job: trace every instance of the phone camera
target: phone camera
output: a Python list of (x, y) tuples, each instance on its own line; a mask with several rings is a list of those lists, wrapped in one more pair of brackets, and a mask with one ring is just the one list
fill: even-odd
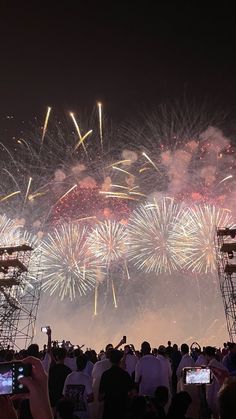
[(18, 380), (25, 377), (23, 376), (25, 375), (21, 374), (19, 376), (18, 374), (17, 380)]
[(19, 367), (18, 370), (19, 372), (23, 372), (23, 367)]
[(23, 384), (19, 384), (18, 387), (19, 389), (23, 389)]

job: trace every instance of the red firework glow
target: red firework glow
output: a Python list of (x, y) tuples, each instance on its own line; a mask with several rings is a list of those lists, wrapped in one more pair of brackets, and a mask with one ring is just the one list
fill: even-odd
[(88, 219), (91, 217), (93, 219), (95, 218), (99, 220), (110, 219), (119, 221), (126, 223), (132, 210), (132, 203), (123, 199), (107, 197), (100, 193), (99, 187), (87, 188), (82, 188), (77, 186), (57, 203), (52, 210), (52, 220), (54, 224), (62, 221)]

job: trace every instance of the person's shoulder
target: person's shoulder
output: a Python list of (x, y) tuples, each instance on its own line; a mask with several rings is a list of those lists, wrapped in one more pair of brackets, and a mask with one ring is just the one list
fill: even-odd
[(109, 361), (108, 359), (104, 359), (99, 361), (98, 361), (94, 364), (93, 368), (98, 368), (102, 367), (110, 362)]
[(78, 372), (76, 371), (71, 371), (71, 373), (66, 377), (69, 378), (73, 378), (78, 376)]
[(70, 381), (73, 381), (75, 377), (75, 372), (72, 371), (72, 372), (67, 375), (65, 382), (68, 384), (70, 384)]

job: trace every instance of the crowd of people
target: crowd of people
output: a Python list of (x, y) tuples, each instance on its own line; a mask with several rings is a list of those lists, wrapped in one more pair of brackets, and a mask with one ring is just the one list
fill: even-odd
[[(114, 348), (111, 343), (98, 353), (94, 350), (72, 345), (68, 342), (51, 342), (51, 329), (47, 328), (48, 342), (40, 352), (38, 344), (31, 344), (26, 351), (15, 352), (9, 348), (0, 350), (0, 362), (21, 361), (26, 364), (31, 364), (32, 371), (30, 376), (18, 378), (20, 383), (28, 389), (28, 393), (3, 395), (0, 387), (0, 417), (6, 419), (51, 419), (55, 418), (62, 419), (183, 419), (189, 418), (193, 419), (206, 418), (234, 419), (236, 415), (236, 343), (224, 343), (222, 350), (209, 346), (202, 348), (195, 342), (190, 348), (185, 342), (178, 348), (177, 344), (172, 345), (170, 340), (166, 346), (162, 345), (152, 349), (149, 343), (144, 340), (139, 351), (131, 344), (127, 344), (125, 337)], [(205, 371), (205, 367), (210, 373), (210, 379), (207, 384), (188, 382), (186, 378), (186, 371)]]

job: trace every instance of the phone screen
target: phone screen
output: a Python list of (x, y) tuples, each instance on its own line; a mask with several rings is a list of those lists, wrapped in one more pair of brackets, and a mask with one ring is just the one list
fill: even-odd
[(208, 368), (190, 368), (186, 369), (185, 383), (188, 384), (210, 384), (211, 382), (211, 370)]
[(26, 376), (30, 376), (31, 366), (20, 362), (12, 362), (10, 363), (0, 363), (0, 395), (14, 394), (19, 393), (25, 393), (29, 391), (17, 380)]
[(5, 364), (5, 366), (2, 366), (1, 364), (0, 375), (0, 393), (1, 395), (6, 394), (12, 394), (13, 392), (13, 371), (9, 364)]
[(49, 327), (50, 326), (44, 326), (46, 327), (41, 327), (41, 332), (46, 333), (47, 333), (47, 331)]

